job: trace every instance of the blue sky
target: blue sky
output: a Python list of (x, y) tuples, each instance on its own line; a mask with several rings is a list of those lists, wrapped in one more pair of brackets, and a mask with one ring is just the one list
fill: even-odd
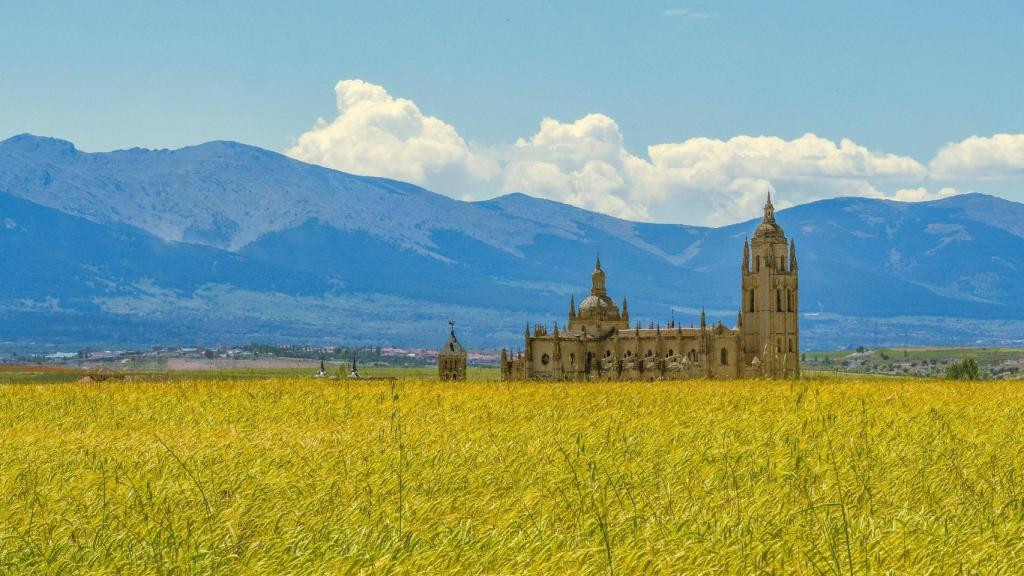
[[(400, 177), (459, 198), (475, 199), (518, 189), (629, 218), (695, 223), (727, 221), (748, 215), (766, 188), (775, 189), (785, 205), (846, 193), (917, 200), (974, 189), (1024, 201), (1024, 73), (1023, 7), (1016, 2), (702, 2), (346, 2), (301, 3), (185, 2), (5, 3), (0, 27), (0, 138), (23, 132), (66, 138), (90, 152), (130, 147), (173, 148), (215, 139), (238, 140), (348, 171)], [(383, 128), (396, 132), (364, 150), (355, 150)], [(339, 110), (338, 99), (355, 95), (362, 105)], [(938, 153), (950, 144), (946, 160), (936, 163)], [(658, 160), (647, 147), (662, 145)]]

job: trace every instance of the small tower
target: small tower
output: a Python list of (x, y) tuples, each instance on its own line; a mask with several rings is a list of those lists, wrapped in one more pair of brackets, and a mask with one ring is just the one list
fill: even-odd
[(466, 380), (466, 374), (467, 354), (465, 350), (458, 341), (454, 331), (455, 320), (449, 320), (450, 336), (444, 345), (440, 350), (438, 356), (438, 372), (440, 381), (462, 381)]

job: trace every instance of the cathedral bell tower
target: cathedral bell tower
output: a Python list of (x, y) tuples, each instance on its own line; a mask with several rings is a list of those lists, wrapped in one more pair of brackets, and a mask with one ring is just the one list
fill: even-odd
[(764, 209), (763, 219), (749, 243), (745, 241), (742, 263), (742, 283), (740, 323), (744, 364), (750, 367), (756, 357), (761, 374), (768, 377), (798, 377), (800, 364), (798, 309), (798, 270), (795, 247), (792, 241), (788, 242), (783, 230), (775, 221), (774, 210), (769, 193)]

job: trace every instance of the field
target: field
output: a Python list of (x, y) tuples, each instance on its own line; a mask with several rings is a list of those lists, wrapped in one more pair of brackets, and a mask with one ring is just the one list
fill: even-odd
[(0, 574), (138, 573), (171, 574), (468, 573), (967, 574), (1016, 573), (1024, 559), (1024, 391), (1019, 381), (962, 383), (896, 379), (590, 384), (472, 382), (454, 386), (421, 380), (357, 382), (274, 376), (251, 378), (222, 377), (84, 384), (19, 382), (0, 384)]
[[(95, 367), (83, 368), (49, 365), (0, 365), (0, 384), (24, 384), (71, 383), (79, 381), (84, 377), (100, 373), (111, 379), (134, 382), (213, 382), (227, 380), (306, 380), (316, 373), (319, 363), (313, 362), (301, 368), (287, 367), (242, 367), (213, 370), (209, 369), (187, 370), (102, 368), (99, 372)], [(367, 379), (414, 379), (437, 380), (437, 367), (359, 367), (360, 376)], [(497, 381), (501, 378), (499, 368), (469, 366), (466, 374), (470, 379), (480, 382)], [(332, 381), (347, 379), (348, 366), (328, 363), (327, 370)]]

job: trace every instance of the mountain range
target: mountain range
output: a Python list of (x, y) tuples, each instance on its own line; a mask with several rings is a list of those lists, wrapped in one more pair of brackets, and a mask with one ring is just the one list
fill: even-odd
[[(449, 317), (457, 320), (461, 339), (470, 347), (519, 346), (525, 322), (564, 322), (571, 294), (579, 300), (586, 294), (595, 256), (599, 251), (613, 297), (628, 296), (631, 316), (642, 322), (693, 322), (705, 307), (711, 320), (736, 323), (742, 241), (753, 232), (757, 220), (717, 228), (632, 222), (516, 193), (486, 201), (464, 202), (400, 181), (346, 174), (244, 144), (217, 141), (176, 150), (131, 149), (102, 153), (84, 153), (69, 142), (25, 134), (0, 143), (0, 341), (63, 345), (239, 344), (251, 341), (426, 346), (443, 343)], [(865, 344), (1006, 344), (1024, 340), (1024, 208), (1022, 204), (982, 194), (966, 194), (929, 202), (909, 203), (860, 198), (827, 199), (778, 211), (778, 220), (798, 247), (804, 350)]]

